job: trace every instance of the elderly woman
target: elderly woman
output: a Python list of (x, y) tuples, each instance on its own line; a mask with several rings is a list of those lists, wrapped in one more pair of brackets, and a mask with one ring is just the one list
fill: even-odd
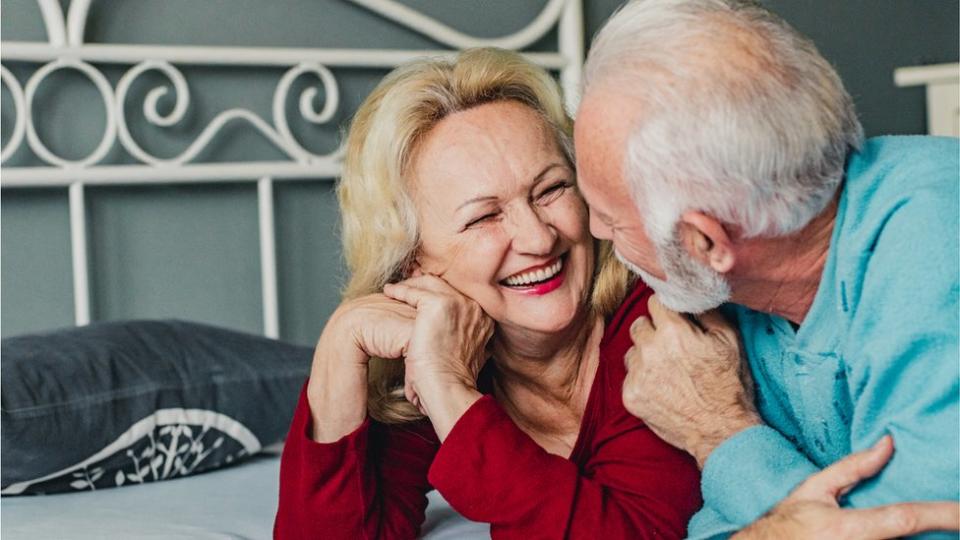
[(587, 209), (576, 188), (568, 119), (553, 79), (514, 53), (484, 49), (464, 52), (454, 62), (426, 61), (400, 68), (386, 78), (359, 109), (348, 137), (345, 167), (338, 193), (342, 210), (344, 248), (351, 275), (342, 303), (330, 318), (318, 342), (310, 378), (301, 397), (283, 455), (280, 500), (274, 534), (279, 538), (412, 538), (424, 520), (427, 492), (436, 488), (456, 510), (471, 520), (490, 523), (494, 538), (604, 538), (683, 537), (688, 519), (701, 504), (696, 463), (686, 454), (666, 444), (623, 407), (621, 395), (630, 324), (646, 312), (650, 290), (641, 283), (631, 284), (624, 268), (589, 236)]

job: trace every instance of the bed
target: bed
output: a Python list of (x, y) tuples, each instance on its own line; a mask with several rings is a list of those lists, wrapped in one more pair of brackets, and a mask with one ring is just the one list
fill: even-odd
[[(272, 340), (283, 336), (279, 285), (284, 273), (277, 256), (276, 185), (288, 181), (328, 183), (339, 174), (341, 154), (338, 144), (325, 153), (301, 142), (301, 130), (290, 125), (291, 110), (300, 123), (320, 125), (350, 116), (341, 103), (357, 104), (363, 96), (342, 94), (335, 69), (389, 69), (417, 57), (450, 55), (462, 48), (490, 45), (522, 51), (530, 59), (557, 74), (570, 109), (575, 109), (583, 54), (582, 6), (579, 0), (547, 0), (521, 29), (493, 37), (478, 37), (462, 31), (411, 6), (430, 4), (377, 0), (342, 0), (329, 7), (344, 5), (426, 39), (436, 47), (412, 49), (325, 47), (108, 43), (87, 43), (88, 15), (98, 7), (95, 0), (37, 0), (37, 11), (46, 41), (2, 41), (0, 75), (8, 100), (4, 108), (4, 142), (0, 155), (3, 166), (0, 185), (5, 192), (41, 189), (67, 193), (72, 321), (79, 330), (96, 327), (97, 258), (90, 255), (90, 189), (105, 186), (249, 186), (255, 189), (256, 205), (261, 339)], [(104, 443), (78, 439), (105, 451), (84, 450), (84, 457), (63, 461), (46, 476), (5, 487), (0, 504), (0, 527), (5, 540), (72, 538), (270, 538), (277, 501), (279, 454), (275, 433), (285, 422), (273, 422), (262, 437), (240, 445), (237, 460), (221, 462), (180, 475), (163, 475), (162, 481), (144, 482), (146, 474), (116, 470), (105, 476), (97, 460), (107, 460)], [(180, 150), (164, 157), (143, 145), (130, 111), (138, 104), (145, 123), (159, 130), (190, 123), (191, 73), (228, 67), (278, 73), (269, 115), (238, 104), (181, 133)], [(49, 88), (64, 70), (91, 82), (106, 117), (96, 120), (99, 137), (85, 156), (64, 156), (46, 139), (50, 132), (35, 125), (39, 104), (51, 102)], [(460, 518), (436, 492), (430, 494), (424, 538), (489, 538), (489, 527)], [(197, 410), (177, 401), (187, 394), (157, 394), (159, 387), (136, 385), (144, 370), (134, 365), (130, 388), (147, 388), (155, 410), (137, 413), (142, 420), (120, 438), (132, 442), (130, 432), (159, 434), (166, 415), (190, 416)], [(253, 131), (268, 141), (275, 150), (270, 159), (207, 160), (229, 125)], [(68, 492), (23, 497), (59, 473), (67, 474)], [(4, 416), (5, 444), (30, 431), (29, 415), (12, 420)], [(32, 371), (16, 371), (4, 360), (4, 414), (32, 408), (6, 409), (16, 378)], [(3, 450), (10, 460), (36, 461), (28, 449)], [(309, 358), (288, 372), (288, 385), (307, 372)], [(296, 395), (288, 391), (281, 406), (292, 410)], [(72, 364), (69, 355), (60, 354), (56, 370)], [(96, 425), (102, 418), (88, 415), (82, 424)], [(140, 96), (134, 88), (147, 84), (153, 85)], [(70, 403), (93, 401), (94, 396), (81, 396)], [(222, 374), (214, 373), (210, 379), (223, 384)], [(99, 488), (104, 479), (113, 483), (109, 489)], [(67, 368), (63, 380), (77, 376)], [(195, 373), (181, 365), (175, 371)]]
[[(199, 475), (147, 485), (85, 493), (51, 495), (40, 497), (5, 498), (1, 504), (3, 538), (46, 540), (100, 540), (104, 538), (223, 539), (257, 539), (270, 537), (277, 502), (279, 449), (268, 449), (244, 464)], [(462, 519), (435, 491), (430, 493), (426, 521), (421, 531), (424, 539), (447, 540), (489, 537), (489, 526)]]

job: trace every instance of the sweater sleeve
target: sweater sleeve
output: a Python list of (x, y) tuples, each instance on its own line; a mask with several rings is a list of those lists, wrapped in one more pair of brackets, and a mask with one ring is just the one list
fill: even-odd
[(634, 422), (635, 427), (601, 442), (582, 471), (574, 462), (547, 452), (515, 425), (503, 409), (488, 395), (478, 401), (462, 416), (442, 445), (429, 472), (430, 481), (455, 509), (469, 519), (491, 523), (491, 534), (497, 538), (681, 538), (684, 534), (687, 520), (699, 506), (698, 473), (690, 457), (667, 445), (639, 422)]
[(281, 461), (279, 506), (274, 526), (274, 537), (281, 540), (296, 539), (416, 538), (424, 519), (427, 502), (426, 493), (431, 489), (426, 478), (428, 468), (439, 443), (431, 431), (419, 423), (406, 426), (384, 426), (368, 419), (353, 432), (335, 442), (323, 444), (313, 441), (309, 436), (312, 422), (304, 386), (284, 448)]
[(847, 504), (862, 507), (917, 500), (957, 500), (960, 496), (960, 405), (960, 361), (958, 337), (960, 302), (958, 239), (960, 232), (956, 208), (957, 195), (955, 171), (950, 193), (927, 191), (917, 193), (888, 217), (869, 257), (858, 303), (848, 337), (849, 386), (855, 407), (851, 421), (851, 448), (855, 451), (867, 448), (887, 432), (894, 436), (895, 455), (873, 482), (863, 484), (848, 495)]
[[(957, 243), (956, 191), (950, 196), (924, 191), (896, 207), (872, 242), (871, 249), (862, 253), (863, 283), (856, 289), (843, 282), (846, 303), (856, 306), (843, 349), (847, 390), (851, 406), (849, 452), (866, 450), (887, 432), (894, 437), (895, 455), (876, 477), (860, 484), (844, 498), (845, 507), (866, 508), (900, 502), (932, 500), (957, 500), (960, 496), (956, 480), (960, 475), (960, 412), (960, 368), (957, 333), (958, 317)], [(717, 510), (733, 529), (747, 525), (782, 500), (795, 486), (820, 469), (776, 430), (762, 425), (741, 432), (719, 446), (708, 459), (702, 475), (706, 507)], [(709, 536), (710, 528), (691, 523), (694, 538)]]
[[(782, 500), (800, 483), (820, 469), (778, 431), (768, 426), (756, 426), (740, 432), (724, 442), (711, 453), (704, 466), (702, 482), (705, 506), (717, 511), (730, 526), (731, 532), (754, 521)], [(691, 524), (691, 538), (710, 537), (695, 524)]]

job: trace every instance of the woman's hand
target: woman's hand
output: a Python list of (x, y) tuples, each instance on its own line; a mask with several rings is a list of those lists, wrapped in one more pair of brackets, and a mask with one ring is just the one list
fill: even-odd
[(405, 357), (406, 375), (406, 397), (429, 416), (441, 441), (460, 417), (481, 395), (476, 389), (477, 377), (487, 357), (486, 345), (493, 333), (493, 323), (476, 302), (463, 295), (438, 276), (422, 275), (385, 287), (384, 294), (416, 309), (416, 316)]
[(319, 340), (315, 351), (307, 393), (313, 420), (312, 438), (318, 442), (333, 442), (355, 430), (366, 419), (367, 381), (369, 357), (398, 358), (405, 356), (417, 313), (412, 307), (381, 294), (372, 294), (341, 304), (331, 316)]

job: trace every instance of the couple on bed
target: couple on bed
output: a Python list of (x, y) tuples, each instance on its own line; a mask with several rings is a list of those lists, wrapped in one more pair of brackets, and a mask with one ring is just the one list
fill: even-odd
[(343, 302), (325, 325), (284, 451), (276, 538), (413, 538), (419, 533), (430, 489), (437, 489), (465, 518), (489, 523), (494, 538), (788, 537), (883, 538), (958, 527), (957, 141), (925, 138), (880, 138), (866, 141), (839, 77), (808, 41), (757, 5), (726, 0), (647, 1), (628, 3), (603, 29), (591, 48), (573, 148), (572, 129), (553, 78), (513, 53), (490, 49), (465, 51), (452, 61), (422, 61), (393, 71), (364, 102), (352, 123), (340, 191), (344, 248), (351, 274)]

